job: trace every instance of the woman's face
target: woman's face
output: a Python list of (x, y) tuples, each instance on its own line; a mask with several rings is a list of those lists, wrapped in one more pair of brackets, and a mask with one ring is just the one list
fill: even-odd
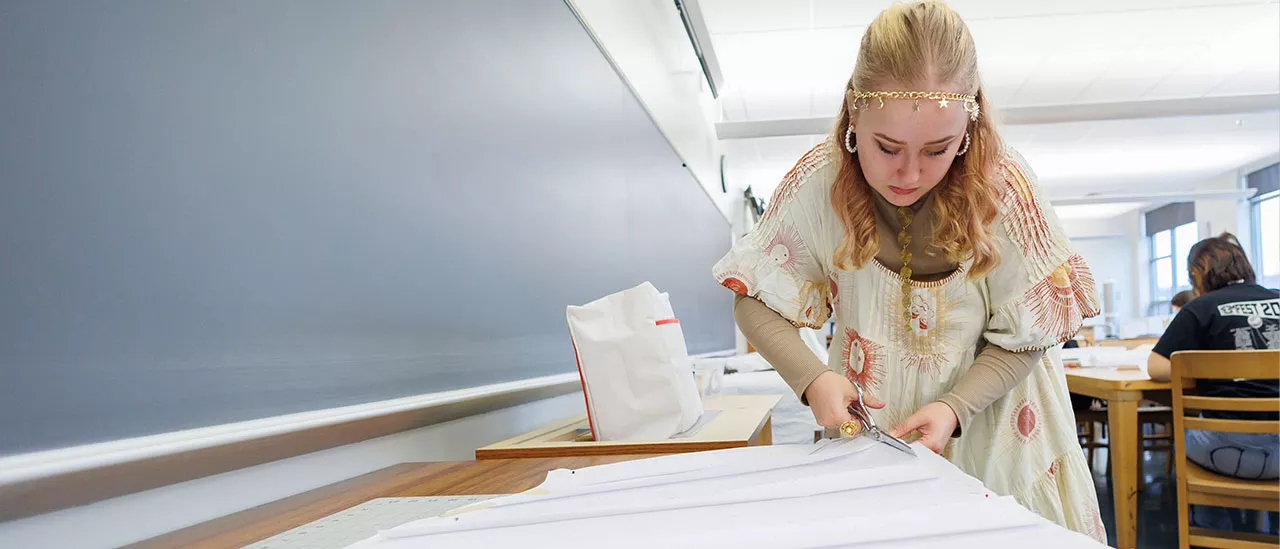
[(936, 186), (947, 173), (963, 143), (969, 117), (960, 101), (952, 101), (943, 109), (937, 100), (920, 99), (918, 111), (913, 108), (913, 100), (885, 100), (881, 109), (877, 99), (870, 99), (867, 106), (854, 111), (857, 154), (864, 175), (874, 190), (895, 206), (907, 206), (913, 204)]

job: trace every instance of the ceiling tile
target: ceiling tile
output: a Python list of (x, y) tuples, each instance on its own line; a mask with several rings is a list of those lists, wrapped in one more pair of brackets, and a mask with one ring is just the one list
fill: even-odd
[(1086, 219), (1107, 219), (1130, 212), (1146, 204), (1142, 202), (1129, 202), (1127, 203), (1113, 203), (1084, 205), (1052, 206), (1059, 219), (1063, 220)]
[(713, 34), (738, 33), (811, 28), (810, 0), (699, 0), (699, 4), (709, 32)]
[(1256, 94), (1269, 93), (1273, 94), (1280, 93), (1280, 74), (1275, 72), (1243, 71), (1225, 79), (1209, 91), (1211, 95)]
[(819, 28), (856, 26), (864, 27), (874, 20), (885, 7), (887, 3), (843, 0), (814, 0), (813, 4), (814, 14), (814, 25)]
[[(1280, 2), (1243, 2), (1239, 0), (1077, 0), (1069, 3), (1015, 0), (949, 0), (949, 4), (963, 15), (976, 40), (985, 91), (996, 107), (1127, 101), (1252, 93), (1280, 93)], [(863, 31), (886, 3), (843, 0), (701, 0), (729, 88), (721, 99), (725, 120), (835, 116)], [(1003, 127), (1002, 136), (1025, 154), (1045, 185), (1060, 194), (1182, 188), (1270, 154), (1280, 153), (1280, 110), (1271, 112), (1201, 117), (1179, 117)], [(818, 137), (807, 137), (746, 140), (725, 147), (732, 173), (756, 186), (758, 195), (766, 195)]]
[(1047, 57), (1031, 74), (1023, 84), (1015, 99), (1017, 105), (1052, 105), (1072, 102), (1088, 85), (1108, 68), (1110, 60), (1110, 53), (1104, 50), (1090, 50), (1066, 48)]
[(809, 94), (790, 93), (785, 90), (780, 90), (776, 92), (767, 92), (753, 91), (743, 97), (747, 114), (750, 120), (767, 120), (801, 118), (809, 118), (812, 106)]

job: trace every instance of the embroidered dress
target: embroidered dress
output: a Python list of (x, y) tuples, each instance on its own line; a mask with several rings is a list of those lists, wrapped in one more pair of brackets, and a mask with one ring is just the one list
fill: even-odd
[(1074, 252), (1022, 157), (1008, 149), (997, 174), (1002, 193), (1001, 214), (992, 227), (999, 251), (1000, 265), (983, 277), (969, 280), (967, 261), (943, 280), (910, 283), (911, 294), (908, 306), (899, 275), (873, 260), (861, 269), (847, 271), (834, 268), (833, 254), (845, 231), (829, 200), (838, 167), (838, 145), (827, 141), (807, 153), (781, 183), (759, 225), (732, 248), (713, 270), (718, 282), (734, 291), (760, 300), (795, 325), (820, 328), (833, 313), (837, 326), (828, 368), (859, 382), (887, 405), (871, 412), (880, 425), (892, 426), (950, 390), (970, 366), (982, 345), (993, 344), (1014, 352), (1045, 349), (1041, 364), (1011, 391), (978, 414), (944, 450), (943, 455), (997, 493), (1015, 496), (1018, 502), (1054, 522), (1104, 542), (1106, 537), (1089, 468), (1075, 436), (1075, 423), (1059, 353), (1060, 345), (1078, 331), (1084, 318), (1099, 314), (1094, 282), (1086, 263)]

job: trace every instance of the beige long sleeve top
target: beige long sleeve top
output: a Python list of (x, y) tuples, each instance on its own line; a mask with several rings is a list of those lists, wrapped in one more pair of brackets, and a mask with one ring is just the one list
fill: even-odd
[[(829, 369), (803, 343), (796, 328), (780, 315), (758, 300), (738, 295), (735, 302), (735, 320), (746, 337), (763, 357), (770, 362), (802, 401), (807, 403), (804, 392), (815, 379)], [(1028, 375), (1041, 358), (1044, 351), (1012, 352), (994, 345), (985, 345), (970, 367), (950, 391), (937, 399), (955, 410), (960, 431), (974, 416), (1009, 391)], [(911, 208), (916, 211), (914, 220), (910, 226), (913, 279), (927, 281), (945, 278), (959, 266), (954, 261), (931, 252), (926, 248), (932, 233), (932, 192)], [(874, 259), (894, 271), (902, 267), (898, 253), (896, 208), (876, 193), (877, 231), (881, 248)]]

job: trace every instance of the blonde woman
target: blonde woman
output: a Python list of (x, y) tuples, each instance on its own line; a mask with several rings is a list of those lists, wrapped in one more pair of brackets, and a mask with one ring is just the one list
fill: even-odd
[[(1105, 542), (1094, 485), (1079, 445), (1058, 347), (1077, 332), (1084, 318), (1098, 314), (1094, 284), (1087, 265), (1072, 249), (1025, 161), (1001, 144), (979, 79), (974, 41), (960, 17), (940, 1), (895, 5), (882, 12), (866, 30), (833, 136), (806, 154), (779, 186), (760, 224), (715, 266), (717, 281), (738, 293), (734, 316), (745, 334), (810, 407), (818, 423), (831, 429), (850, 419), (847, 406), (857, 398), (850, 378), (872, 393), (866, 399), (878, 421), (898, 437), (917, 431), (924, 445), (941, 454), (997, 492), (1007, 494), (1052, 521)], [(796, 326), (821, 327), (832, 314), (837, 323), (829, 364), (822, 364), (798, 338)]]

